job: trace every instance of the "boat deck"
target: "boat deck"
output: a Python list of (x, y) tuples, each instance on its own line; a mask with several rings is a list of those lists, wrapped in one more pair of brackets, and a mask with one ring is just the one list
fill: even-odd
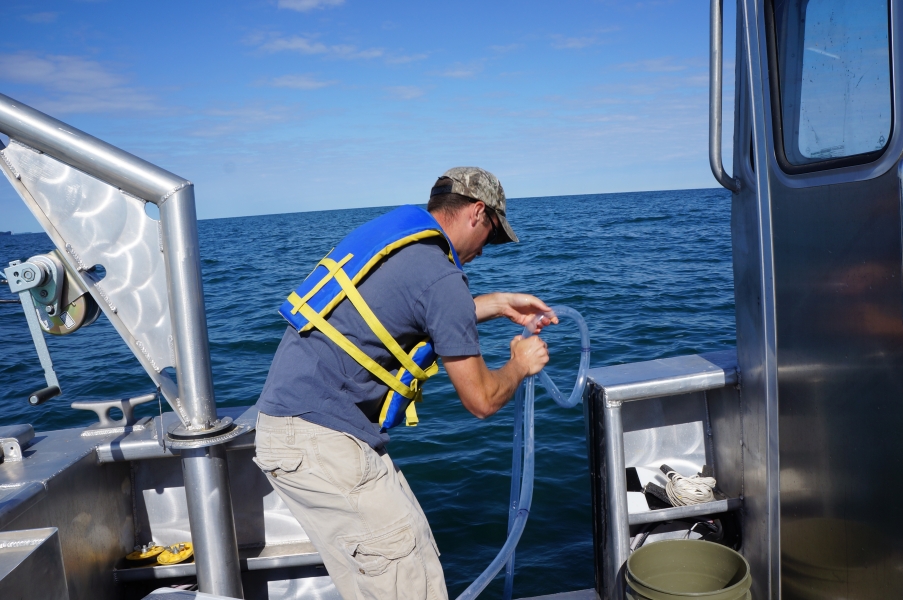
[(542, 596), (522, 599), (523, 600), (599, 600), (599, 597), (594, 589), (584, 589), (586, 590), (581, 590)]
[[(211, 595), (197, 592), (168, 589), (160, 589), (147, 596), (144, 600), (232, 600), (224, 597)], [(588, 589), (549, 595), (519, 599), (522, 600), (600, 600), (594, 589)]]

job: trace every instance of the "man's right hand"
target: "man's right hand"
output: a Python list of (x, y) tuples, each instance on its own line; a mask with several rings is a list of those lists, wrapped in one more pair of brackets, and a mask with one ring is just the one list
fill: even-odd
[(480, 419), (485, 418), (497, 412), (513, 395), (517, 387), (525, 377), (538, 373), (549, 361), (548, 349), (546, 344), (538, 335), (527, 338), (516, 336), (511, 343), (511, 358), (502, 368), (490, 371), (481, 356), (442, 357), (443, 364), (465, 408)]
[(511, 354), (511, 362), (519, 366), (523, 373), (523, 377), (535, 375), (541, 371), (549, 361), (549, 356), (547, 344), (539, 336), (532, 336), (525, 339), (519, 335), (512, 339), (510, 344)]

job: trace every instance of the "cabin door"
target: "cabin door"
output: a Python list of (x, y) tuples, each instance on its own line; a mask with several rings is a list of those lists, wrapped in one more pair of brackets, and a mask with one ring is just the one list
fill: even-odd
[(734, 196), (732, 218), (738, 346), (742, 385), (744, 476), (744, 552), (753, 566), (755, 598), (814, 599), (879, 599), (903, 597), (903, 297), (901, 238), (901, 97), (900, 49), (893, 44), (902, 31), (901, 3), (884, 0), (739, 0), (733, 173), (742, 187)]

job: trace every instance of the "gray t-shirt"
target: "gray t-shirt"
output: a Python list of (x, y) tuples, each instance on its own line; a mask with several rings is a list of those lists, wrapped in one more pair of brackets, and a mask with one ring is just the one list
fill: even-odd
[[(425, 240), (400, 249), (381, 262), (358, 286), (360, 293), (379, 320), (407, 352), (426, 337), (431, 338), (439, 356), (474, 356), (480, 354), (474, 301), (470, 294), (466, 275), (450, 262), (441, 243), (435, 240)], [(277, 350), (261, 395), (257, 404), (260, 411), (273, 416), (299, 416), (310, 422), (353, 435), (376, 449), (386, 444), (390, 436), (379, 431), (378, 421), (381, 405), (389, 388), (320, 332), (315, 330), (299, 334), (289, 325)], [(394, 374), (399, 367), (398, 362), (381, 343), (350, 302), (345, 298), (328, 317), (328, 322), (382, 366)], [(425, 394), (428, 402), (428, 385)]]

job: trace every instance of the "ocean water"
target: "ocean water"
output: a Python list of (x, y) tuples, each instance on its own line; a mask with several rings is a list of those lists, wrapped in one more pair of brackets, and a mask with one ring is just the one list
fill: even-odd
[[(592, 338), (592, 367), (725, 349), (736, 345), (729, 227), (730, 194), (720, 189), (693, 190), (518, 199), (509, 201), (510, 221), (523, 242), (487, 248), (484, 255), (465, 267), (474, 295), (495, 291), (523, 291), (579, 310), (587, 320)], [(226, 407), (254, 404), (286, 324), (276, 311), (283, 299), (348, 230), (392, 208), (371, 208), (210, 220), (198, 223), (214, 379), (218, 403)], [(481, 572), (502, 545), (506, 533), (512, 434), (512, 407), (480, 422), (464, 410), (444, 372), (429, 381), (417, 426), (393, 428), (389, 452), (405, 473), (431, 523), (440, 549), (451, 598), (456, 596)], [(532, 513), (517, 552), (515, 596), (539, 595), (593, 587), (590, 493), (582, 408), (561, 409), (538, 390), (536, 414), (536, 479)], [(27, 394), (45, 384), (20, 305), (0, 303), (0, 425), (26, 422), (43, 431), (88, 424), (94, 416), (67, 408), (73, 400), (108, 399), (152, 391), (151, 382), (105, 318), (71, 336), (48, 340), (64, 394), (36, 408), (27, 405)], [(553, 358), (547, 370), (562, 390), (571, 388), (580, 351), (576, 327), (566, 323), (543, 333)], [(500, 367), (508, 357), (508, 342), (520, 329), (509, 322), (494, 321), (480, 326), (481, 346), (489, 367)], [(0, 264), (51, 250), (53, 245), (43, 233), (0, 237)], [(502, 588), (497, 579), (482, 597), (499, 597)], [(141, 415), (155, 413), (156, 404), (139, 409)], [(3, 285), (0, 299), (13, 298)]]

